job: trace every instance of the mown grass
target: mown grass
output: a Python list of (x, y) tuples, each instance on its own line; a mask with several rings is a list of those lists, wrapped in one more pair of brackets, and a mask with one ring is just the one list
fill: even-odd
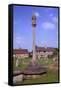
[(31, 58), (26, 58), (24, 59), (19, 59), (19, 64), (17, 68), (16, 65), (16, 60), (13, 60), (13, 68), (14, 72), (16, 70), (21, 70), (27, 67), (27, 66), (31, 60)]
[[(24, 59), (19, 59), (19, 63), (18, 67), (15, 66), (16, 62), (16, 60), (13, 60), (13, 70), (20, 70), (26, 68), (28, 64), (29, 64), (32, 59), (33, 58), (26, 58)], [(43, 64), (47, 66), (48, 66), (54, 63), (54, 62), (51, 58), (47, 58), (45, 59), (41, 58), (39, 61), (37, 58), (37, 62), (40, 64)]]
[(22, 82), (18, 82), (15, 84), (23, 84), (21, 85), (26, 84), (36, 84), (47, 83), (51, 83), (58, 82), (58, 72), (53, 70), (47, 70), (49, 71), (45, 74), (41, 75), (41, 77), (39, 78), (31, 79), (25, 80), (21, 83)]
[(34, 79), (24, 80), (23, 84), (27, 84), (36, 83), (47, 83), (58, 82), (58, 78), (57, 73), (52, 71), (48, 71), (47, 74), (42, 75), (41, 78), (36, 79), (38, 78)]

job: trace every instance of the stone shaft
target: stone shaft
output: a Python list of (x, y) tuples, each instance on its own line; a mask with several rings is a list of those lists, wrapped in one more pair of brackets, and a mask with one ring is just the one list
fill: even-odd
[(36, 60), (36, 54), (35, 45), (35, 41), (36, 37), (35, 36), (35, 28), (34, 26), (32, 32), (33, 30), (33, 55), (32, 62), (35, 62)]

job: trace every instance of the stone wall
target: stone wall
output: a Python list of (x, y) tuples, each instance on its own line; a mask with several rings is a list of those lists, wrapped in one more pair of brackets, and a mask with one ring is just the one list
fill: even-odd
[(23, 74), (15, 76), (13, 78), (13, 83), (22, 82), (23, 80)]

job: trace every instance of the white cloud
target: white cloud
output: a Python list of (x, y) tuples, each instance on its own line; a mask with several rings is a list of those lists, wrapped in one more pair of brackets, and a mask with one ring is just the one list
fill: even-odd
[(14, 38), (14, 47), (18, 48), (22, 47), (25, 43), (25, 39), (23, 37), (17, 36), (15, 37)]
[(16, 37), (16, 42), (17, 44), (24, 43), (23, 40), (24, 42), (24, 38), (22, 37)]
[(55, 25), (54, 23), (50, 22), (46, 22), (42, 23), (42, 25), (43, 29), (48, 30), (54, 30), (56, 26)]
[(58, 23), (58, 17), (53, 17), (52, 20), (54, 23)]
[(58, 23), (58, 16), (54, 16), (52, 12), (50, 15), (51, 19), (54, 23)]
[(39, 17), (39, 13), (37, 12), (35, 12), (36, 17)]
[(50, 16), (53, 17), (54, 16), (51, 12)]

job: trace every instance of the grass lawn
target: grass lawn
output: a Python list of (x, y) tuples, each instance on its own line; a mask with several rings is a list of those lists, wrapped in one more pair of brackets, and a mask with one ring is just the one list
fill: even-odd
[[(36, 79), (38, 78), (34, 79), (31, 79), (25, 80), (21, 83), (22, 82), (18, 82), (15, 84), (28, 84), (41, 83), (47, 83), (58, 82), (58, 70), (48, 68), (47, 73), (40, 76), (40, 78)], [(19, 66), (17, 67), (15, 67), (15, 61), (13, 62), (14, 64), (13, 70), (14, 68), (14, 70), (18, 70), (19, 69), (20, 70), (25, 68), (25, 66), (26, 68), (28, 64), (31, 60), (31, 58), (26, 59), (20, 60), (19, 61)], [(47, 59), (47, 63), (46, 60), (41, 59), (37, 61), (39, 62), (37, 63), (44, 64), (49, 67), (50, 65), (54, 63), (55, 62), (51, 59)], [(25, 64), (22, 63), (25, 62)]]
[(35, 83), (47, 83), (51, 82), (49, 83), (54, 82), (58, 82), (58, 77), (57, 72), (52, 71), (48, 71), (47, 74), (41, 75), (42, 76), (38, 79), (34, 79), (24, 80), (23, 84), (25, 84), (30, 83), (28, 84)]
[(15, 71), (16, 70), (20, 70), (26, 68), (28, 64), (31, 60), (31, 58), (27, 58), (25, 59), (19, 59), (19, 63), (18, 67), (15, 66), (16, 60), (13, 61), (13, 70)]
[[(32, 59), (33, 58), (28, 58), (24, 59), (19, 59), (19, 63), (18, 67), (15, 66), (16, 60), (13, 61), (13, 68), (14, 70), (19, 69), (20, 69), (20, 70), (25, 68), (29, 63)], [(52, 59), (48, 59), (46, 60), (42, 58), (39, 60), (38, 59), (38, 63), (41, 64), (49, 65), (53, 63), (54, 63)], [(46, 63), (46, 61), (47, 61), (47, 62)]]

